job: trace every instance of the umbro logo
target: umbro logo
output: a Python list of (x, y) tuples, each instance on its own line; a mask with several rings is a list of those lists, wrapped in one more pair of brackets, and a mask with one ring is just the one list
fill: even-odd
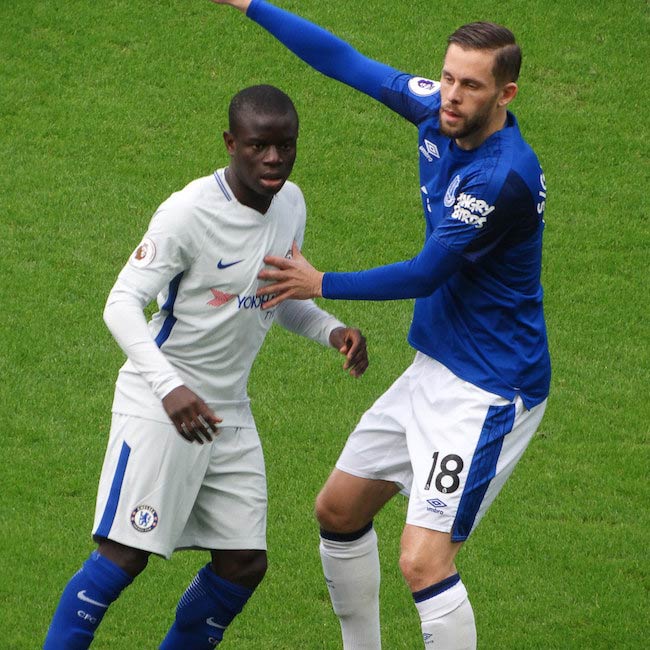
[(427, 502), (428, 503), (435, 508), (442, 508), (447, 506), (447, 504), (441, 500), (436, 498), (432, 499), (428, 499)]
[(423, 145), (419, 146), (419, 150), (429, 162), (433, 162), (434, 158), (440, 159), (440, 154), (437, 145), (425, 138)]
[(233, 261), (235, 262), (224, 263), (222, 259), (221, 258), (216, 266), (220, 269), (226, 269), (239, 263), (244, 260)]

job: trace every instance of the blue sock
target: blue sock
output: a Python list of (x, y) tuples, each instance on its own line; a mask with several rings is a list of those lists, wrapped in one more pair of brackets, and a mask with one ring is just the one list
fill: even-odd
[(162, 643), (159, 650), (210, 650), (221, 642), (225, 629), (242, 609), (254, 590), (237, 585), (218, 576), (210, 569), (208, 564), (200, 570), (180, 600), (176, 612), (176, 619)]
[(64, 590), (50, 625), (44, 645), (44, 650), (86, 650), (94, 638), (94, 634), (109, 606), (134, 579), (114, 563), (94, 551), (82, 567), (70, 580)]

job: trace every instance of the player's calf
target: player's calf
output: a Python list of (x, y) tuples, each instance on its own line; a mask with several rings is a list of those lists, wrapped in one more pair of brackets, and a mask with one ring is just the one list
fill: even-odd
[(64, 590), (49, 628), (43, 650), (85, 650), (90, 646), (96, 631), (110, 604), (116, 600), (124, 588), (134, 579), (114, 563), (94, 551), (82, 567), (70, 580)]
[(215, 574), (209, 564), (201, 569), (180, 600), (177, 608), (175, 621), (161, 645), (159, 650), (209, 650), (219, 645), (228, 626), (244, 606), (253, 593), (253, 590), (231, 582)]

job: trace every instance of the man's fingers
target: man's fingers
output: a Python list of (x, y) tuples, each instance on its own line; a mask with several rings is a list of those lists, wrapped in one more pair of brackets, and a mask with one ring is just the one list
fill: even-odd
[[(262, 304), (262, 309), (267, 310), (272, 308), (278, 305), (285, 300), (291, 297), (290, 292), (286, 292), (282, 293), (279, 293), (270, 300), (266, 301)], [(271, 293), (275, 293), (275, 290), (268, 292)]]
[(368, 362), (366, 346), (364, 337), (352, 334), (345, 338), (344, 345), (340, 347), (340, 352), (346, 356), (346, 360), (343, 367), (345, 370), (349, 370), (350, 374), (355, 377), (359, 377), (364, 373), (368, 366)]
[(190, 442), (197, 442), (204, 445), (204, 440), (209, 443), (219, 434), (218, 425), (222, 420), (213, 414), (206, 416), (199, 414), (195, 418), (182, 421), (176, 428), (184, 438)]
[(177, 428), (183, 437), (190, 442), (196, 441), (203, 445), (203, 440), (195, 433), (194, 429), (191, 425), (187, 425), (185, 422), (181, 422), (179, 428)]
[(204, 436), (208, 437), (209, 441), (219, 434), (217, 427), (212, 424), (205, 419), (203, 415), (199, 415), (197, 419), (201, 425)]
[(292, 259), (276, 256), (266, 256), (264, 259), (265, 264), (275, 267), (279, 269), (285, 269), (289, 268), (292, 264)]
[(200, 414), (199, 414), (198, 418), (197, 418), (202, 426), (207, 430), (211, 432), (217, 432), (217, 427), (214, 425), (217, 423), (208, 422), (204, 416)]
[[(258, 279), (269, 281), (276, 281), (276, 282), (285, 280), (287, 277), (284, 270), (263, 269), (258, 275)], [(268, 285), (259, 289), (259, 291), (268, 290)]]

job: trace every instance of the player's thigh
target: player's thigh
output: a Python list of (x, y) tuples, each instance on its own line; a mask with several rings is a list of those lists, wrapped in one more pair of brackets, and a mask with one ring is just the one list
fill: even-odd
[(368, 523), (379, 511), (400, 489), (396, 482), (363, 478), (349, 474), (338, 469), (334, 469), (318, 496), (316, 500), (316, 516), (322, 528), (332, 532), (348, 533), (358, 530)]
[(432, 359), (430, 372), (414, 393), (414, 418), (406, 432), (414, 476), (410, 496), (406, 523), (450, 534), (453, 542), (465, 541), (495, 498), (529, 443), (543, 415), (544, 404), (527, 411), (519, 397), (512, 402), (463, 381)]
[(203, 548), (214, 550), (266, 549), (267, 501), (267, 487), (263, 452), (258, 433), (255, 428), (221, 428), (220, 433), (212, 442), (210, 461), (195, 501), (195, 505), (179, 541), (179, 548)]
[(168, 557), (172, 552), (190, 514), (209, 460), (209, 446), (190, 443), (181, 437), (171, 423), (163, 423), (127, 415), (113, 414), (110, 436), (99, 484), (93, 534), (97, 538), (106, 538), (128, 547), (144, 550)]
[(352, 532), (366, 525), (389, 499), (399, 491), (408, 492), (412, 479), (412, 471), (405, 434), (407, 426), (412, 417), (410, 395), (412, 383), (416, 381), (420, 371), (418, 363), (413, 363), (363, 415), (354, 430), (349, 436), (332, 473), (318, 497), (316, 506), (317, 516), (322, 527), (335, 532)]

